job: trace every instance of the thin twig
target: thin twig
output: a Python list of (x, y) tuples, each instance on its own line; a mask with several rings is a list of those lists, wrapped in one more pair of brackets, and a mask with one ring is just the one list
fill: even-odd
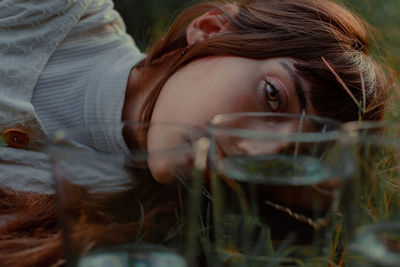
[(391, 98), (381, 102), (381, 103), (378, 104), (372, 107), (368, 108), (367, 108), (366, 112), (369, 112), (381, 106), (393, 101), (394, 100), (400, 98), (400, 95), (398, 95), (396, 96)]
[(322, 59), (331, 72), (333, 73), (337, 80), (342, 86), (346, 91), (352, 99), (359, 109), (361, 109), (360, 103), (358, 101), (350, 90), (341, 78), (336, 72), (333, 68), (327, 61), (323, 56)]
[(293, 211), (289, 208), (285, 206), (280, 205), (267, 200), (265, 200), (265, 204), (285, 213), (299, 221), (303, 222), (311, 226), (315, 229), (319, 229), (321, 227), (327, 226), (330, 222), (329, 218), (321, 218), (314, 220), (301, 214), (297, 213)]

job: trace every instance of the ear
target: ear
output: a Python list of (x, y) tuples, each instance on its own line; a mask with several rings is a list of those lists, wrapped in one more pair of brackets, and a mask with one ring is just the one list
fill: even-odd
[[(195, 19), (189, 24), (186, 31), (186, 35), (187, 43), (190, 45), (194, 43), (202, 41), (210, 38), (220, 33), (227, 32), (229, 29), (229, 22), (221, 11), (217, 9), (213, 9), (215, 10), (210, 11)], [(237, 7), (231, 4), (225, 6), (227, 12), (231, 14), (237, 11)]]

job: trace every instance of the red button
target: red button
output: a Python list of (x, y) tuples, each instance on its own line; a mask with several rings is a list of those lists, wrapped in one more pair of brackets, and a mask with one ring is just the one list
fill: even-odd
[(6, 144), (11, 147), (18, 148), (22, 148), (26, 146), (29, 142), (29, 137), (27, 133), (25, 131), (17, 129), (6, 129), (2, 134), (3, 139)]

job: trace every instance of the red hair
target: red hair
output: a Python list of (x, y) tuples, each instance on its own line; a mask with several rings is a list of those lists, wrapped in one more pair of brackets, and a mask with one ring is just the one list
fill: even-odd
[[(164, 186), (157, 183), (151, 179), (147, 179), (137, 187), (121, 193), (92, 193), (80, 186), (68, 183), (62, 184), (63, 192), (70, 196), (68, 201), (57, 207), (65, 212), (60, 214), (56, 208), (56, 195), (48, 195), (31, 192), (25, 192), (0, 189), (0, 216), (5, 218), (0, 227), (0, 260), (1, 266), (53, 266), (64, 265), (65, 259), (64, 251), (78, 255), (98, 246), (131, 242), (139, 237), (143, 240), (164, 240), (171, 229), (176, 229), (179, 222), (178, 196), (176, 185)], [(62, 235), (68, 242), (62, 242), (61, 229), (68, 230), (69, 235)], [(67, 209), (68, 215), (64, 216)], [(179, 197), (183, 197), (181, 192)]]

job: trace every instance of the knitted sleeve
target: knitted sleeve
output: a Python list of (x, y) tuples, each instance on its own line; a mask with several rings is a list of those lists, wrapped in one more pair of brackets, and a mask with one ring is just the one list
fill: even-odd
[(17, 128), (22, 129), (29, 133), (32, 141), (43, 139), (46, 134), (30, 103), (33, 89), (48, 59), (60, 41), (63, 40), (84, 13), (92, 0), (50, 0), (46, 1), (36, 0), (0, 0), (0, 112), (0, 131), (9, 128)]

